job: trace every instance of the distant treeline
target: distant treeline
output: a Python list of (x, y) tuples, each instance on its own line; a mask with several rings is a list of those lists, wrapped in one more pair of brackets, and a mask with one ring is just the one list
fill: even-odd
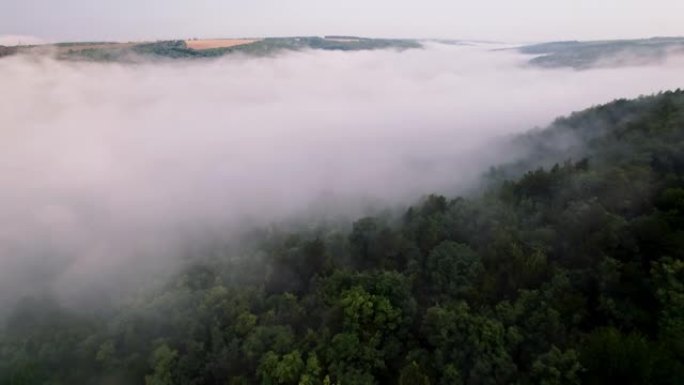
[(540, 55), (530, 60), (531, 64), (543, 67), (571, 67), (577, 69), (586, 69), (594, 67), (607, 67), (627, 65), (661, 64), (669, 55), (677, 54), (684, 55), (684, 37), (658, 37), (660, 38), (625, 40), (589, 41), (572, 41), (544, 43), (521, 47), (520, 52), (527, 54)]
[[(266, 38), (249, 43), (230, 47), (196, 50), (188, 47), (184, 40), (161, 41), (144, 43), (108, 43), (104, 42), (76, 43), (59, 43), (52, 46), (56, 48), (56, 57), (63, 60), (78, 60), (108, 62), (132, 62), (153, 59), (184, 59), (213, 58), (235, 53), (253, 56), (267, 56), (287, 51), (307, 49), (353, 51), (360, 50), (421, 48), (421, 44), (415, 40), (356, 38), (352, 40), (333, 40), (329, 38), (313, 37), (286, 37), (282, 38)], [(23, 47), (19, 50), (7, 47), (0, 47), (0, 56), (8, 55), (20, 52), (31, 53), (36, 47)]]

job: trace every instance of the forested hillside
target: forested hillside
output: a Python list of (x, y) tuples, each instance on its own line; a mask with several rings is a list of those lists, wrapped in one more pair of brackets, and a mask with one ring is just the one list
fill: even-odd
[(153, 59), (200, 59), (215, 58), (233, 54), (240, 54), (250, 56), (267, 56), (285, 52), (307, 50), (342, 51), (356, 51), (386, 49), (400, 50), (422, 48), (422, 44), (412, 39), (381, 39), (357, 37), (344, 39), (337, 39), (330, 37), (301, 36), (303, 37), (277, 37), (258, 39), (246, 44), (231, 47), (207, 49), (193, 49), (183, 40), (174, 40), (150, 42), (128, 43), (96, 42), (62, 43), (35, 46), (7, 47), (0, 46), (0, 57), (16, 54), (47, 53), (53, 54), (55, 58), (62, 60), (133, 63)]
[(518, 138), (516, 144), (530, 150), (524, 159), (490, 170), (484, 191), (466, 197), (429, 196), (404, 212), (358, 219), (352, 226), (311, 226), (305, 229), (281, 227), (253, 232), (241, 248), (208, 247), (201, 257), (189, 258), (177, 276), (152, 292), (142, 292), (125, 305), (105, 311), (71, 310), (48, 298), (26, 298), (14, 308), (0, 337), (0, 384), (96, 384), (199, 385), (212, 384), (317, 385), (398, 384), (402, 385), (585, 384), (684, 384), (684, 90), (631, 100), (619, 100), (559, 119), (548, 128)]
[(578, 70), (600, 67), (612, 67), (642, 65), (651, 65), (664, 62), (671, 56), (684, 54), (684, 38), (678, 37), (657, 37), (648, 39), (620, 40), (588, 41), (572, 41), (550, 42), (520, 47), (520, 53), (540, 55), (530, 60), (531, 64), (545, 68), (570, 67)]

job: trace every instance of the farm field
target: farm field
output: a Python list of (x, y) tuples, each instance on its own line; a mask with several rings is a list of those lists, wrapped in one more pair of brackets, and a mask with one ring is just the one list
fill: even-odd
[(196, 50), (201, 50), (223, 48), (228, 48), (242, 45), (251, 44), (259, 41), (262, 39), (195, 39), (191, 40), (186, 40), (185, 43), (188, 48)]

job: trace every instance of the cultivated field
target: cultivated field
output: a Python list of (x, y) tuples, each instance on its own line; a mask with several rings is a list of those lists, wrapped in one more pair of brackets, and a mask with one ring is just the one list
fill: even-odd
[(249, 44), (259, 41), (258, 39), (204, 39), (200, 40), (186, 40), (185, 42), (188, 48), (197, 50), (201, 50), (221, 48), (225, 48), (242, 45)]

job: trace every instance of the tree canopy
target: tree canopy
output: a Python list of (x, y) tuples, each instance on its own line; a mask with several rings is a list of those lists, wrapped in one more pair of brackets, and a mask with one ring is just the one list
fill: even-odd
[(483, 190), (463, 197), (428, 196), (402, 214), (359, 218), (351, 227), (328, 225), (305, 229), (282, 228), (254, 235), (255, 249), (242, 255), (217, 252), (193, 260), (161, 288), (140, 294), (126, 305), (101, 315), (70, 309), (49, 298), (26, 298), (15, 307), (0, 334), (0, 384), (82, 384), (201, 385), (215, 384), (314, 385), (398, 384), (402, 385), (589, 384), (684, 384), (684, 92), (678, 90), (630, 101), (619, 100), (559, 119), (546, 129), (520, 137), (515, 144), (531, 150), (525, 158), (490, 170)]

